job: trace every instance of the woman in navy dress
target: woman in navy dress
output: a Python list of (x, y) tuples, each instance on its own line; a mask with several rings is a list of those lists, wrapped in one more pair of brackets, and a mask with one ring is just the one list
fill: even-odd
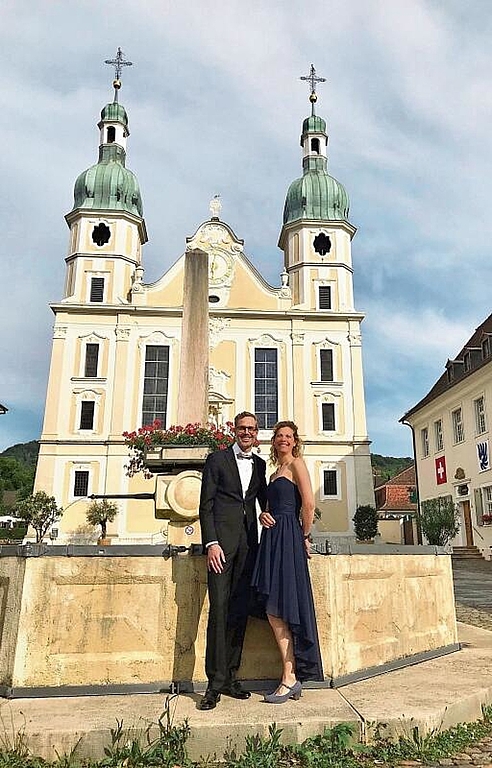
[(323, 674), (312, 592), (307, 560), (311, 558), (309, 537), (314, 517), (314, 496), (307, 468), (301, 456), (301, 445), (296, 424), (290, 421), (281, 421), (275, 425), (271, 442), (270, 459), (277, 469), (271, 476), (268, 491), (268, 509), (259, 516), (263, 528), (252, 583), (265, 610), (280, 652), (282, 663), (282, 676), (276, 691), (264, 697), (267, 703), (282, 703), (290, 699), (299, 700), (302, 690), (302, 682), (308, 680), (323, 681)]

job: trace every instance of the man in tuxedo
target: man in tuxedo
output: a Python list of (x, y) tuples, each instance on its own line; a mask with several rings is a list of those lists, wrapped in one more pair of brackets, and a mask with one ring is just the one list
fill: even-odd
[(199, 511), (203, 543), (206, 551), (208, 574), (209, 613), (205, 667), (209, 685), (198, 707), (203, 710), (214, 709), (222, 693), (238, 699), (248, 699), (251, 694), (235, 679), (240, 662), (250, 603), (250, 582), (258, 547), (256, 499), (264, 511), (266, 504), (266, 462), (251, 451), (257, 439), (258, 425), (256, 415), (245, 411), (238, 414), (234, 421), (235, 443), (227, 449), (209, 454), (203, 470)]

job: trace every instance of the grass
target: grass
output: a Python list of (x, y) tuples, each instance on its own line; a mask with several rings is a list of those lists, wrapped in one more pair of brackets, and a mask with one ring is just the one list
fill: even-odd
[(125, 729), (122, 721), (117, 721), (115, 728), (111, 730), (111, 744), (105, 748), (105, 758), (96, 761), (77, 756), (77, 744), (68, 755), (58, 756), (54, 762), (30, 754), (24, 733), (13, 733), (11, 737), (4, 735), (0, 740), (0, 768), (104, 768), (143, 768), (153, 766), (165, 768), (274, 768), (369, 768), (375, 765), (395, 766), (402, 761), (418, 761), (423, 765), (454, 756), (492, 733), (492, 706), (484, 707), (482, 720), (458, 725), (446, 731), (436, 730), (423, 735), (416, 726), (408, 735), (402, 735), (396, 741), (386, 735), (387, 725), (379, 723), (373, 726), (373, 743), (366, 745), (355, 742), (355, 727), (344, 722), (298, 744), (285, 744), (282, 740), (282, 730), (271, 724), (267, 736), (253, 735), (246, 737), (245, 748), (240, 754), (234, 749), (225, 753), (222, 760), (210, 759), (194, 762), (188, 757), (186, 744), (190, 731), (187, 721), (177, 726), (172, 723), (171, 703), (175, 696), (169, 696), (159, 721), (138, 729)]

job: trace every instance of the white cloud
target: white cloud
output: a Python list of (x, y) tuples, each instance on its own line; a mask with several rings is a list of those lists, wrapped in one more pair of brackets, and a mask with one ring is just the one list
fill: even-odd
[(377, 451), (409, 453), (396, 420), (430, 388), (443, 369), (446, 358), (455, 353), (489, 312), (492, 142), (489, 127), (492, 92), (489, 87), (491, 18), (486, 4), (434, 0), (313, 0), (308, 7), (284, 1), (190, 0), (182, 4), (153, 0), (139, 5), (123, 0), (115, 6), (84, 0), (76, 4), (8, 1), (2, 5), (2, 89), (0, 93), (0, 168), (3, 196), (0, 208), (3, 324), (0, 340), (0, 401), (12, 408), (0, 421), (0, 448), (7, 446), (32, 426), (31, 438), (38, 436), (50, 352), (52, 316), (46, 305), (61, 296), (68, 231), (62, 217), (71, 207), (74, 178), (97, 159), (99, 110), (111, 96), (111, 69), (103, 64), (120, 45), (135, 65), (125, 73), (121, 99), (130, 114), (129, 166), (139, 177), (150, 240), (144, 255), (147, 280), (157, 279), (182, 252), (185, 240), (208, 215), (208, 200), (216, 192), (223, 194), (223, 216), (244, 240), (247, 253), (269, 281), (278, 283), (282, 255), (276, 246), (286, 188), (302, 172), (298, 140), (301, 124), (309, 109), (306, 85), (297, 80), (313, 62), (328, 82), (319, 88), (318, 112), (327, 118), (330, 136), (330, 171), (347, 186), (358, 231), (354, 244), (356, 304), (368, 314), (363, 329), (368, 422)]

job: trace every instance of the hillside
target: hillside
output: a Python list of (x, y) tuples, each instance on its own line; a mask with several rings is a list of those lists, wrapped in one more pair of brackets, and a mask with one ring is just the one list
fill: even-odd
[(39, 448), (38, 441), (34, 440), (26, 443), (13, 445), (0, 453), (0, 457), (13, 458), (25, 464), (35, 466), (37, 459)]

